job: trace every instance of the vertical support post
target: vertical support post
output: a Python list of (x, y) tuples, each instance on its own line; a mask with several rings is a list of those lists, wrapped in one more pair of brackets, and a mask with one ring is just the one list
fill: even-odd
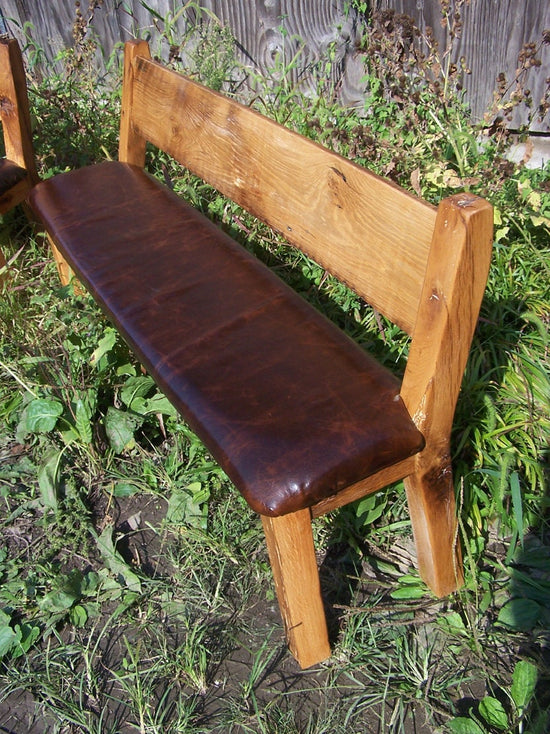
[(18, 42), (14, 39), (0, 41), (0, 88), (2, 96), (2, 104), (0, 108), (4, 137), (4, 145), (7, 158), (26, 170), (31, 184), (37, 183), (38, 179), (32, 142), (32, 133), (26, 80), (22, 56)]
[(72, 277), (72, 272), (70, 266), (61, 253), (50, 236), (46, 235), (53, 258), (57, 268), (60, 281), (63, 286), (67, 286), (70, 282)]
[(417, 551), (420, 574), (436, 595), (443, 596), (458, 588), (463, 580), (450, 456), (450, 437), (455, 408), (487, 280), (492, 250), (493, 216), (491, 206), (484, 200), (468, 194), (457, 194), (442, 201), (439, 206), (426, 273), (401, 393), (409, 412), (426, 441), (425, 449), (416, 457), (415, 470), (405, 481)]
[(417, 554), (417, 563), (420, 575), (436, 596), (440, 597), (448, 595), (462, 586), (463, 582), (462, 556), (459, 542), (452, 469), (448, 453), (430, 461), (419, 457), (416, 471), (404, 480)]
[(262, 520), (281, 613), (290, 650), (302, 668), (307, 668), (328, 658), (331, 654), (325, 614), (322, 599), (311, 524), (311, 513), (308, 508), (290, 514), (278, 517), (262, 516)]
[(124, 47), (124, 69), (121, 114), (119, 149), (119, 161), (143, 167), (145, 163), (146, 140), (136, 132), (133, 125), (132, 118), (134, 99), (134, 69), (139, 57), (150, 59), (149, 47), (146, 41), (128, 41)]

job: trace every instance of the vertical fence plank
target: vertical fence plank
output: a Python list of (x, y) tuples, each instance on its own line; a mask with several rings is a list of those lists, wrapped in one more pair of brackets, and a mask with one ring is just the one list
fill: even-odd
[[(288, 64), (296, 57), (296, 69), (288, 76), (292, 84), (299, 80), (310, 88), (315, 86), (315, 77), (321, 75), (323, 63), (330, 56), (335, 60), (327, 89), (334, 88), (343, 104), (361, 105), (364, 86), (362, 64), (355, 51), (359, 30), (357, 14), (348, 0), (221, 0), (202, 0), (201, 5), (205, 13), (212, 12), (231, 29), (237, 40), (241, 60), (251, 71), (263, 74), (277, 63)], [(464, 56), (472, 74), (464, 77), (464, 86), (475, 119), (480, 119), (490, 105), (497, 75), (502, 72), (512, 81), (517, 67), (517, 58), (523, 44), (541, 38), (543, 30), (550, 27), (550, 3), (537, 0), (506, 2), (499, 0), (473, 0), (463, 6), (463, 29), (455, 44), (454, 60)], [(90, 12), (85, 2), (80, 4), (84, 22), (93, 11), (94, 26), (103, 51), (96, 60), (99, 65), (110, 53), (116, 43), (127, 40), (137, 34), (141, 37), (150, 36), (152, 52), (160, 48), (158, 29), (165, 26), (163, 19), (168, 20), (176, 40), (184, 34), (185, 14), (179, 15), (178, 10), (184, 3), (174, 5), (172, 0), (150, 0), (158, 15), (156, 23), (140, 0), (128, 0), (124, 3), (104, 3)], [(31, 3), (14, 0), (3, 0), (2, 11), (8, 29), (18, 40), (23, 41), (21, 29), (26, 21), (30, 22), (30, 34), (50, 59), (74, 42), (75, 0), (35, 0)], [(422, 30), (432, 27), (443, 49), (447, 41), (445, 29), (441, 27), (441, 0), (370, 0), (374, 9), (391, 9), (411, 15)], [(536, 104), (542, 96), (550, 62), (550, 45), (542, 48), (542, 67), (531, 71), (527, 85)], [(520, 109), (508, 124), (515, 129), (528, 121), (528, 109)], [(548, 114), (542, 123), (535, 120), (529, 127), (534, 131), (550, 132), (550, 122)], [(163, 51), (168, 55), (168, 44), (164, 42)], [(190, 7), (186, 12), (195, 13)]]

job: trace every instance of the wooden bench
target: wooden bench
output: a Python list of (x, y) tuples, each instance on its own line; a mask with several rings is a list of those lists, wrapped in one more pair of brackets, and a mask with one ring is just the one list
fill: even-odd
[[(438, 209), (317, 144), (151, 60), (146, 42), (129, 42), (125, 52), (119, 159), (62, 174), (37, 184), (29, 196), (30, 205), (50, 237), (66, 281), (70, 267), (116, 325), (132, 349), (262, 519), (279, 602), (290, 649), (303, 668), (328, 658), (330, 650), (312, 534), (312, 519), (404, 478), (421, 575), (437, 596), (456, 590), (462, 579), (449, 446), (453, 415), (486, 281), (492, 248), (492, 212), (488, 202), (465, 193), (443, 200)], [(258, 260), (170, 190), (143, 171), (147, 140), (283, 235), (412, 337), (407, 365), (401, 382), (291, 290)]]
[[(23, 201), (34, 183), (38, 180), (32, 143), (31, 128), (25, 73), (20, 49), (16, 40), (0, 38), (0, 115), (3, 131), (5, 157), (0, 158), (0, 214), (4, 214)], [(6, 264), (3, 254), (0, 250), (0, 272)], [(3, 278), (0, 273), (0, 283)]]

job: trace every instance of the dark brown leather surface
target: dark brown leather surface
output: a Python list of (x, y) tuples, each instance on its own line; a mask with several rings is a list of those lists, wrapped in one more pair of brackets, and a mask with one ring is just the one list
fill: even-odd
[(17, 184), (20, 181), (27, 177), (27, 171), (10, 160), (3, 157), (0, 161), (0, 196)]
[(256, 511), (268, 515), (279, 515), (307, 507), (356, 481), (422, 449), (423, 441), (398, 396), (400, 384), (338, 329), (307, 304), (255, 258), (195, 210), (137, 168), (113, 161), (61, 175), (38, 184), (29, 195), (30, 204), (71, 264), (161, 387)]

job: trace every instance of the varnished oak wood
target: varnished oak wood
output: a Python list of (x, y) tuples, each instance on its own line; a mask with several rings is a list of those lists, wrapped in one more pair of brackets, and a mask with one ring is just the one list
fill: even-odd
[(70, 266), (57, 247), (53, 239), (47, 235), (48, 243), (58, 272), (59, 278), (63, 286), (67, 286), (71, 281), (73, 277), (73, 274)]
[(124, 81), (122, 97), (119, 146), (119, 161), (143, 167), (145, 163), (146, 139), (138, 130), (135, 124), (135, 104), (134, 97), (135, 83), (134, 71), (136, 58), (150, 59), (149, 45), (144, 40), (126, 44), (124, 58)]
[(330, 648), (313, 540), (310, 509), (307, 509), (279, 517), (262, 517), (270, 561), (273, 573), (278, 600), (290, 650), (302, 668), (307, 668), (330, 657)]
[(276, 589), (290, 649), (302, 667), (308, 667), (328, 658), (330, 651), (311, 526), (311, 519), (403, 479), (405, 483), (421, 575), (437, 596), (446, 594), (461, 586), (462, 576), (449, 445), (454, 411), (488, 273), (492, 243), (492, 210), (487, 202), (464, 193), (448, 198), (435, 208), (394, 185), (243, 106), (194, 83), (152, 61), (146, 43), (137, 41), (126, 44), (119, 159), (143, 167), (147, 142), (154, 144), (276, 230), (348, 285), (411, 336), (409, 355), (400, 392), (411, 417), (425, 438), (425, 448), (415, 456), (383, 470), (306, 509), (278, 517), (262, 517)]
[(2, 122), (6, 157), (28, 172), (28, 179), (30, 184), (36, 183), (38, 179), (35, 164), (26, 80), (21, 52), (18, 43), (14, 39), (0, 40), (0, 114)]
[(159, 64), (139, 55), (136, 44), (131, 50), (131, 93), (131, 119), (123, 117), (121, 156), (127, 162), (142, 159), (132, 153), (140, 138), (156, 145), (224, 194), (275, 229), (410, 334), (414, 325), (436, 214), (434, 207), (370, 172), (244, 106), (188, 80)]
[(463, 583), (449, 447), (453, 415), (488, 273), (492, 241), (492, 210), (486, 201), (461, 193), (442, 202), (437, 210), (396, 186), (241, 105), (192, 82), (152, 61), (142, 41), (127, 44), (120, 152), (120, 159), (143, 166), (146, 141), (156, 145), (244, 208), (273, 227), (412, 336), (409, 357), (402, 385), (402, 398), (427, 444), (421, 453), (373, 475), (306, 510), (275, 518), (262, 517), (279, 601), (290, 648), (302, 667), (313, 665), (330, 655), (312, 537), (311, 519), (403, 479), (406, 488), (421, 575), (437, 596), (452, 592)]
[(313, 518), (319, 517), (329, 512), (344, 506), (371, 494), (383, 488), (396, 483), (414, 471), (415, 465), (415, 456), (376, 473), (367, 478), (344, 489), (337, 494), (320, 501), (311, 508)]
[(491, 258), (493, 225), (492, 207), (485, 200), (466, 194), (458, 194), (442, 201), (439, 206), (422, 294), (401, 391), (402, 397), (413, 419), (426, 440), (426, 448), (415, 459), (416, 468), (405, 481), (421, 575), (436, 594), (441, 596), (457, 588), (463, 579), (456, 527), (455, 504), (450, 457), (450, 436), (455, 408), (484, 291)]
[[(38, 180), (35, 163), (27, 89), (23, 61), (18, 42), (14, 39), (0, 39), (0, 113), (6, 158), (27, 171), (26, 177), (7, 190), (3, 191), (0, 197), (0, 214), (6, 213), (24, 200), (29, 190)], [(0, 267), (4, 267), (7, 262), (0, 251)], [(5, 278), (0, 273), (0, 282)]]

